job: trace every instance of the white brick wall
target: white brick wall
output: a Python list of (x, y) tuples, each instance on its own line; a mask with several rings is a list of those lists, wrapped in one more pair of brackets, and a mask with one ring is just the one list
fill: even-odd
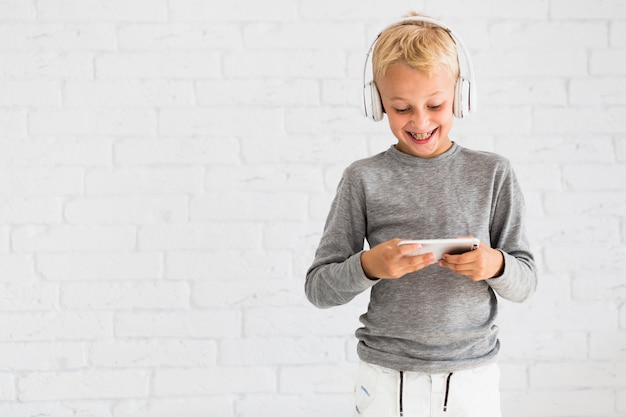
[(530, 235), (541, 271), (539, 293), (525, 305), (501, 304), (503, 408), (507, 417), (613, 417), (626, 415), (626, 3), (621, 0), (396, 0), (389, 1), (307, 0), (7, 0), (0, 2), (0, 332), (0, 417), (322, 417), (351, 415), (351, 388), (356, 362), (354, 331), (367, 301), (367, 293), (349, 305), (321, 311), (308, 304), (303, 293), (304, 274), (311, 261), (338, 178), (347, 163), (387, 148), (393, 141), (385, 124), (369, 124), (358, 111), (364, 53), (376, 32), (412, 8), (453, 24), (472, 51), (479, 89), (480, 112), (456, 124), (455, 138), (466, 146), (495, 151), (512, 159), (526, 194)]

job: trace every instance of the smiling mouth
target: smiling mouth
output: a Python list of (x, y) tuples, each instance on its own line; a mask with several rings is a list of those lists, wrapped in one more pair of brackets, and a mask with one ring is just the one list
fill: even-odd
[(420, 141), (426, 140), (430, 138), (437, 129), (435, 129), (429, 132), (421, 133), (422, 134), (407, 131), (408, 134), (414, 139)]

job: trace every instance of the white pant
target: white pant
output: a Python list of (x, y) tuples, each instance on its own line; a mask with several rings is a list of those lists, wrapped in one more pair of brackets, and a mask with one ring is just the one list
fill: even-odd
[(416, 372), (400, 372), (361, 361), (355, 386), (355, 408), (353, 417), (501, 417), (499, 383), (500, 373), (496, 363), (473, 369), (455, 372), (451, 374), (428, 374)]

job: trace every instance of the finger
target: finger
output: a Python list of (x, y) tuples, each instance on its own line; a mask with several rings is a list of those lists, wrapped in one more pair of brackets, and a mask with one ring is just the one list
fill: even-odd
[(422, 246), (419, 244), (414, 244), (413, 243), (409, 244), (397, 245), (398, 253), (403, 257), (409, 257), (416, 256), (415, 254), (421, 250)]
[(408, 257), (405, 258), (406, 265), (411, 269), (411, 272), (423, 268), (436, 262), (433, 252), (429, 252), (424, 254)]

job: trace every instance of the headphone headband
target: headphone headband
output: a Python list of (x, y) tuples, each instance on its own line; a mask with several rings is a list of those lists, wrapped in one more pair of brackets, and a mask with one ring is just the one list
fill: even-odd
[[(469, 52), (465, 47), (461, 39), (449, 26), (438, 20), (426, 17), (418, 16), (410, 16), (399, 20), (386, 27), (374, 40), (367, 51), (363, 74), (364, 91), (363, 112), (366, 117), (376, 121), (382, 120), (384, 112), (380, 100), (380, 95), (373, 79), (373, 73), (371, 81), (367, 81), (366, 75), (374, 48), (382, 33), (391, 27), (401, 25), (406, 22), (423, 22), (432, 24), (446, 30), (455, 44), (457, 51), (457, 58), (459, 65), (459, 76), (455, 88), (455, 95), (453, 107), (454, 115), (458, 118), (463, 118), (467, 113), (476, 111), (476, 91), (472, 61)], [(463, 58), (467, 72), (465, 71), (461, 61), (461, 57)]]

